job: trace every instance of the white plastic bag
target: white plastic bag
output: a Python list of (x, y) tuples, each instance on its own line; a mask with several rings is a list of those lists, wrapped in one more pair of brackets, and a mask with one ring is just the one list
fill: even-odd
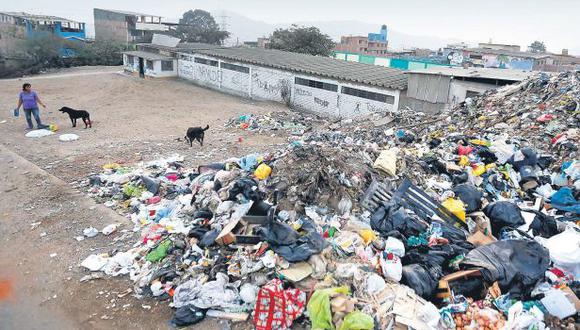
[(33, 138), (39, 138), (47, 136), (52, 135), (55, 133), (47, 129), (37, 129), (39, 130), (34, 130), (29, 132), (25, 134), (26, 137)]
[(549, 250), (551, 260), (553, 261), (555, 266), (571, 273), (578, 279), (580, 276), (580, 232), (576, 231), (573, 227), (568, 227), (566, 230), (559, 234), (555, 235), (548, 239), (542, 239), (536, 238), (537, 241)]
[(59, 140), (63, 142), (69, 142), (74, 141), (79, 139), (79, 136), (75, 134), (63, 134), (59, 136)]
[(380, 259), (380, 263), (383, 274), (385, 278), (397, 282), (401, 281), (402, 276), (402, 265), (401, 261), (399, 257), (392, 253), (382, 253)]
[(402, 241), (399, 240), (393, 237), (388, 237), (385, 243), (385, 252), (390, 252), (394, 254), (399, 257), (403, 257), (405, 254), (405, 247)]

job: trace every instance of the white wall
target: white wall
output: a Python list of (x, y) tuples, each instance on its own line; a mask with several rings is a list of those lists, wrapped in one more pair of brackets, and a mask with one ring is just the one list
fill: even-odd
[(374, 113), (381, 113), (397, 111), (398, 107), (400, 92), (397, 90), (387, 90), (371, 87), (345, 83), (340, 86), (342, 86), (365, 90), (372, 92), (393, 96), (393, 104), (362, 98), (346, 94), (340, 94), (339, 116), (342, 118), (353, 118), (363, 116)]
[[(177, 76), (178, 63), (176, 59), (173, 59), (173, 71), (162, 71), (161, 67), (162, 67), (160, 59), (153, 61), (153, 70), (147, 68), (147, 61), (145, 58), (144, 61), (145, 76), (158, 77), (173, 77)], [(128, 55), (123, 53), (123, 66), (124, 70), (130, 72), (135, 73), (139, 73), (139, 57), (133, 56), (133, 64), (131, 65), (128, 61)]]
[[(260, 100), (266, 100), (289, 104), (298, 109), (318, 114), (323, 116), (349, 118), (366, 115), (372, 113), (384, 113), (397, 110), (400, 92), (396, 90), (377, 88), (364, 85), (358, 85), (317, 77), (304, 75), (243, 63), (221, 60), (204, 55), (188, 54), (180, 54), (177, 71), (180, 78), (190, 80), (197, 84), (228, 93)], [(385, 103), (340, 93), (343, 86), (389, 95), (394, 98), (393, 104)], [(323, 89), (295, 84), (296, 77), (337, 85), (337, 92)], [(220, 67), (221, 62), (233, 64), (249, 68), (249, 73), (235, 71)], [(198, 57), (218, 61), (218, 67), (194, 62), (194, 57)]]
[[(329, 115), (333, 117), (339, 117), (339, 99), (342, 95), (339, 94), (340, 90), (340, 86), (337, 86), (337, 92), (306, 86), (294, 83), (293, 86), (292, 101), (292, 105), (297, 108), (300, 109), (313, 112), (322, 115)], [(335, 81), (302, 75), (298, 75), (295, 77), (306, 79), (320, 81), (336, 85), (340, 85)]]
[(173, 77), (177, 76), (177, 60), (173, 58), (173, 70), (169, 71), (162, 71), (162, 65), (161, 60), (157, 60), (153, 61), (154, 66), (154, 70), (150, 73), (147, 69), (146, 71), (146, 75), (150, 75), (156, 77)]
[(497, 88), (497, 86), (490, 84), (480, 83), (476, 82), (464, 81), (452, 79), (450, 86), (448, 103), (451, 105), (455, 105), (465, 100), (467, 91), (472, 91), (480, 93), (490, 89)]

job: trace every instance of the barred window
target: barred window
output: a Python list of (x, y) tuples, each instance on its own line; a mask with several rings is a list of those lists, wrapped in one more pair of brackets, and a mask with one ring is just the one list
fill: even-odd
[(333, 84), (326, 83), (318, 81), (300, 78), (296, 77), (295, 80), (295, 84), (306, 86), (310, 87), (315, 88), (336, 92), (338, 91), (338, 86)]
[(346, 87), (342, 87), (342, 94), (346, 94), (375, 101), (390, 104), (394, 104), (394, 97), (390, 95), (382, 94), (354, 88)]
[(171, 60), (167, 61), (161, 61), (161, 70), (164, 71), (173, 71), (173, 61)]
[(215, 60), (211, 60), (203, 58), (195, 57), (194, 62), (197, 63), (208, 65), (216, 67), (218, 66), (218, 61)]
[(227, 69), (229, 70), (236, 71), (249, 74), (249, 68), (247, 67), (237, 65), (228, 63), (221, 62), (220, 64), (221, 68)]

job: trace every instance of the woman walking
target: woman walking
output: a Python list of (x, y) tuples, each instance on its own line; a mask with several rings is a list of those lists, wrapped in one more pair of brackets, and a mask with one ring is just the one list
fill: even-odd
[(38, 129), (48, 128), (48, 126), (41, 123), (39, 112), (38, 103), (46, 110), (46, 105), (42, 102), (35, 91), (32, 91), (30, 83), (25, 83), (22, 88), (22, 92), (20, 92), (17, 106), (16, 110), (18, 111), (22, 105), (25, 113), (26, 120), (28, 125), (28, 129), (33, 129), (32, 117), (33, 115), (37, 125)]

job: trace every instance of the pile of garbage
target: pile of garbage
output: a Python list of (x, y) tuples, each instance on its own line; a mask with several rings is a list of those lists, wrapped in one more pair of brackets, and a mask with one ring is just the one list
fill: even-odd
[(402, 328), (427, 329), (523, 329), (572, 328), (579, 326), (580, 296), (580, 186), (579, 128), (580, 72), (568, 72), (550, 77), (542, 74), (521, 83), (490, 92), (436, 118), (423, 119), (411, 126), (395, 120), (378, 124), (353, 123), (292, 137), (287, 147), (270, 154), (253, 154), (191, 169), (182, 165), (183, 158), (176, 156), (131, 167), (110, 164), (87, 181), (89, 195), (126, 215), (140, 235), (128, 251), (89, 255), (82, 264), (85, 268), (112, 276), (128, 275), (138, 296), (168, 301), (176, 311), (171, 323), (178, 327), (193, 324), (210, 317), (252, 322), (256, 329), (288, 329), (297, 323), (316, 329), (373, 329)]
[(231, 118), (226, 122), (225, 127), (238, 128), (243, 130), (263, 132), (281, 130), (290, 132), (293, 135), (301, 135), (310, 130), (315, 122), (321, 122), (321, 120), (312, 116), (305, 116), (299, 113), (279, 112), (271, 112), (273, 113), (255, 115), (253, 114), (244, 114)]

